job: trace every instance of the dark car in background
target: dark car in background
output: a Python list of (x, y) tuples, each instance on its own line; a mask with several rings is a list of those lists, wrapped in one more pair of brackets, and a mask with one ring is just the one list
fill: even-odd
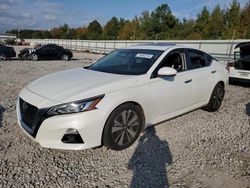
[(47, 45), (43, 45), (33, 48), (26, 48), (20, 51), (19, 55), (17, 56), (21, 59), (26, 60), (31, 60), (35, 61), (40, 60), (48, 60), (61, 59), (66, 61), (70, 60), (73, 56), (73, 53), (69, 50), (55, 44), (45, 44)]
[(5, 60), (7, 58), (11, 58), (16, 57), (16, 53), (13, 47), (11, 47), (0, 44), (0, 60)]

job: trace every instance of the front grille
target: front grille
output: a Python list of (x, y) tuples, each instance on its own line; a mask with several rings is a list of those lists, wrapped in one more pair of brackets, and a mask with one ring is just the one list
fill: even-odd
[(21, 120), (24, 123), (21, 123), (22, 127), (32, 136), (35, 138), (38, 131), (43, 121), (49, 117), (46, 112), (50, 109), (49, 108), (45, 108), (39, 109), (36, 107), (26, 102), (20, 98), (19, 97), (19, 101)]
[(31, 130), (33, 126), (33, 125), (36, 115), (36, 114), (38, 110), (38, 108), (26, 102), (20, 98), (20, 111), (22, 120)]

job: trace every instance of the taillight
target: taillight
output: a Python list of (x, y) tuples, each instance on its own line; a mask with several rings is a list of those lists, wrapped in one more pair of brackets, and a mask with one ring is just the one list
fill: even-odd
[(234, 65), (234, 62), (230, 62), (229, 64), (228, 62), (228, 67), (234, 67), (235, 63)]
[(226, 68), (228, 71), (229, 73), (230, 71), (230, 67), (234, 67), (235, 63), (234, 65), (234, 62), (229, 62), (226, 67)]

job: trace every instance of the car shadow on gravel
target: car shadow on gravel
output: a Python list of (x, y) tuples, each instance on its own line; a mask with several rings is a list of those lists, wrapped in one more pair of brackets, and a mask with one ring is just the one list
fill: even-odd
[(172, 164), (172, 155), (169, 148), (168, 143), (165, 141), (160, 139), (157, 135), (154, 127), (151, 127), (146, 130), (144, 134), (140, 139), (137, 147), (131, 158), (128, 163), (128, 168), (133, 171), (133, 177), (131, 182), (130, 187), (164, 187), (168, 188), (169, 186), (168, 178), (167, 177), (166, 166)]
[(250, 115), (250, 102), (245, 105), (246, 109), (246, 113), (249, 117)]
[(5, 108), (4, 107), (0, 105), (0, 129), (2, 127), (2, 123), (3, 113), (5, 112)]

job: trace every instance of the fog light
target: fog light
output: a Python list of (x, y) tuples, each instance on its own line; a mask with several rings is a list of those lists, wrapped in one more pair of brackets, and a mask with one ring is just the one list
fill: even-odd
[(78, 131), (74, 129), (68, 129), (63, 137), (61, 141), (64, 143), (71, 143), (78, 144), (82, 144), (84, 143)]

